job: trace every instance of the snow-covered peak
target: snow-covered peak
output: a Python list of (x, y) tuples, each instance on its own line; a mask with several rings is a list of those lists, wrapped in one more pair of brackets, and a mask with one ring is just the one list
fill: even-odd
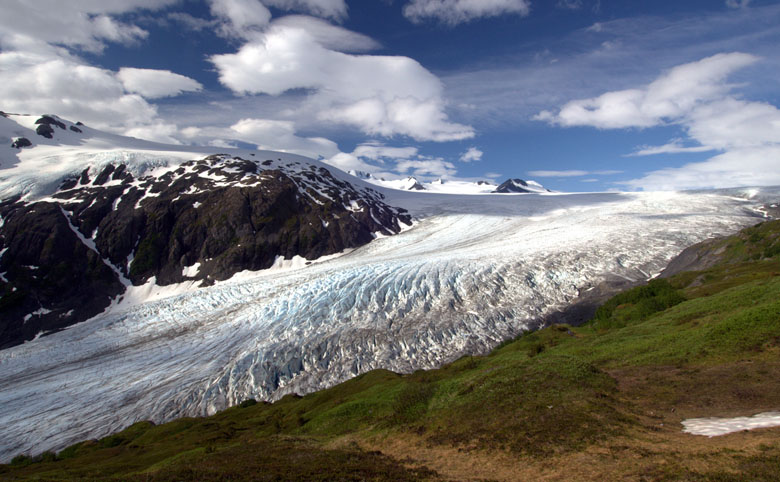
[(492, 192), (497, 193), (542, 193), (551, 192), (550, 190), (545, 188), (539, 183), (533, 180), (509, 179), (499, 186)]
[(428, 193), (465, 194), (487, 194), (492, 193), (497, 186), (490, 182), (482, 180), (478, 181), (452, 180), (445, 180), (439, 179), (429, 182), (420, 180), (413, 176), (409, 176), (405, 178), (390, 180), (382, 178), (378, 178), (369, 173), (358, 171), (349, 171), (350, 174), (369, 183), (386, 188), (405, 191), (418, 191)]
[(327, 169), (336, 178), (362, 188), (368, 186), (364, 183), (330, 165), (298, 155), (273, 151), (219, 148), (203, 146), (171, 145), (108, 133), (52, 115), (32, 115), (3, 113), (0, 117), (0, 200), (21, 195), (25, 201), (32, 201), (46, 197), (55, 192), (64, 180), (77, 176), (87, 168), (92, 172), (100, 172), (109, 165), (124, 165), (136, 179), (160, 169), (175, 169), (183, 163), (193, 160), (200, 160), (215, 154), (265, 162), (264, 169), (283, 169), (291, 173), (298, 173), (313, 167)]

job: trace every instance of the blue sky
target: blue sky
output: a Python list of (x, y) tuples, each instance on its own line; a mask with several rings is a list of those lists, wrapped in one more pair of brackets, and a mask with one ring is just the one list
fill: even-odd
[(41, 1), (7, 0), (0, 9), (0, 109), (8, 112), (56, 114), (114, 132), (165, 142), (268, 148), (315, 156), (344, 169), (358, 169), (388, 178), (414, 175), (421, 179), (454, 178), (503, 180), (511, 176), (536, 180), (553, 189), (566, 191), (675, 189), (780, 184), (780, 2), (758, 0), (618, 2), (603, 0), (122, 0)]

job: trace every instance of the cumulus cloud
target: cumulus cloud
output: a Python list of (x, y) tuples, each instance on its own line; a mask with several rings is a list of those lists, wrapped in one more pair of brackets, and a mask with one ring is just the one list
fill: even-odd
[(149, 33), (137, 26), (118, 21), (110, 16), (140, 9), (158, 9), (173, 4), (176, 0), (120, 0), (65, 2), (57, 0), (40, 0), (33, 2), (26, 0), (4, 0), (3, 7), (5, 13), (0, 16), (0, 44), (7, 48), (14, 43), (14, 37), (25, 36), (44, 42), (74, 47), (93, 52), (100, 52), (105, 46), (106, 41), (125, 43), (137, 42), (147, 37)]
[[(209, 0), (211, 14), (221, 21), (218, 25), (218, 31), (222, 36), (249, 39), (258, 37), (271, 22), (271, 13), (268, 6), (288, 11), (302, 12), (307, 14), (338, 21), (343, 20), (347, 15), (347, 7), (344, 0)], [(332, 26), (331, 30), (325, 27), (329, 24), (298, 19), (287, 23), (295, 22), (304, 28), (310, 28), (315, 35), (324, 36), (332, 36), (338, 27)], [(193, 23), (191, 19), (181, 19), (186, 22)], [(355, 38), (361, 34), (349, 33)]]
[(512, 14), (523, 16), (530, 14), (530, 0), (412, 0), (403, 9), (404, 16), (413, 22), (418, 23), (428, 19), (432, 19), (451, 26), (481, 18)]
[(332, 156), (339, 152), (338, 146), (333, 141), (320, 137), (301, 137), (297, 135), (294, 123), (290, 121), (286, 121), (263, 119), (254, 119), (248, 118), (239, 121), (230, 127), (230, 133), (234, 139), (255, 144), (261, 149), (275, 150), (294, 153), (314, 158)]
[(452, 163), (439, 158), (431, 158), (433, 159), (413, 160), (406, 160), (398, 162), (395, 169), (399, 172), (404, 174), (408, 173), (418, 177), (433, 176), (439, 178), (447, 178), (455, 176), (457, 172), (456, 168)]
[(605, 93), (595, 98), (567, 102), (557, 113), (546, 111), (539, 114), (537, 119), (563, 126), (591, 126), (599, 128), (647, 128), (655, 126), (679, 125), (689, 138), (687, 147), (681, 139), (675, 139), (665, 145), (654, 147), (643, 146), (632, 155), (648, 155), (664, 153), (686, 153), (719, 150), (723, 152), (706, 161), (650, 172), (641, 178), (622, 183), (636, 189), (674, 189), (707, 188), (747, 185), (768, 185), (780, 183), (780, 176), (775, 174), (780, 158), (780, 109), (769, 103), (743, 100), (732, 94), (737, 86), (727, 83), (727, 76), (760, 60), (754, 56), (742, 53), (720, 54), (673, 68), (645, 87)]
[(31, 114), (54, 113), (73, 120), (80, 120), (94, 127), (112, 132), (166, 142), (176, 142), (177, 125), (159, 119), (157, 107), (144, 99), (174, 95), (183, 91), (200, 89), (200, 84), (191, 79), (171, 72), (139, 69), (122, 69), (119, 73), (91, 65), (78, 55), (79, 51), (101, 52), (107, 43), (129, 44), (143, 40), (148, 33), (139, 27), (119, 20), (117, 16), (145, 9), (154, 10), (173, 4), (177, 0), (85, 0), (76, 2), (8, 0), (4, 6), (15, 14), (0, 16), (0, 102), (6, 110)]
[(86, 65), (71, 57), (14, 51), (0, 52), (0, 100), (7, 111), (37, 114), (42, 113), (56, 113), (67, 118), (87, 122), (96, 127), (116, 130), (125, 127), (129, 128), (153, 122), (157, 113), (156, 108), (148, 103), (139, 95), (127, 93), (118, 78), (110, 71)]
[(220, 82), (238, 94), (266, 94), (277, 96), (294, 89), (305, 89), (309, 91), (309, 104), (320, 121), (328, 121), (355, 127), (367, 134), (384, 136), (403, 135), (419, 140), (447, 141), (472, 137), (474, 133), (472, 127), (450, 122), (444, 110), (443, 89), (440, 80), (415, 61), (407, 57), (391, 56), (352, 55), (328, 48), (320, 43), (314, 35), (299, 26), (281, 23), (272, 25), (261, 37), (244, 45), (236, 53), (212, 56), (211, 60), (218, 69)]
[(482, 151), (475, 147), (470, 147), (460, 156), (459, 160), (462, 162), (467, 162), (478, 161), (482, 159), (483, 153)]
[(725, 152), (703, 162), (689, 163), (677, 168), (666, 168), (650, 172), (640, 178), (620, 183), (630, 188), (653, 191), (704, 188), (724, 188), (742, 186), (768, 186), (780, 185), (780, 171), (777, 167), (780, 163), (780, 145), (767, 146), (741, 149)]
[(267, 7), (257, 0), (210, 0), (210, 10), (212, 15), (223, 21), (219, 27), (219, 32), (222, 36), (231, 37), (247, 38), (253, 35), (261, 32), (262, 28), (268, 25), (271, 18), (271, 14)]
[(381, 46), (378, 42), (367, 36), (329, 23), (313, 17), (300, 15), (290, 15), (274, 20), (273, 24), (278, 27), (296, 28), (305, 31), (312, 36), (315, 41), (327, 49), (343, 52), (365, 52), (377, 49)]
[(372, 174), (376, 178), (391, 180), (400, 179), (412, 175), (421, 180), (433, 180), (437, 178), (454, 179), (457, 172), (456, 167), (451, 163), (439, 157), (426, 156), (420, 153), (418, 148), (409, 146), (401, 147), (389, 146), (376, 142), (370, 142), (359, 145), (350, 153), (341, 152), (323, 161), (345, 171), (353, 170)]
[(534, 118), (564, 126), (590, 126), (607, 129), (634, 127), (642, 128), (655, 126), (665, 121), (677, 119), (689, 113), (696, 105), (722, 97), (731, 87), (723, 82), (726, 77), (733, 72), (757, 61), (755, 56), (742, 53), (728, 53), (715, 55), (698, 61), (675, 67), (645, 87), (604, 93), (598, 97), (567, 102), (557, 113), (543, 111)]
[(402, 159), (410, 159), (418, 156), (418, 148), (410, 146), (400, 147), (389, 146), (376, 142), (369, 142), (357, 146), (353, 152), (354, 155), (363, 158), (381, 162), (383, 164), (385, 160)]
[(165, 70), (129, 68), (125, 67), (120, 69), (117, 76), (122, 83), (125, 89), (129, 92), (136, 93), (148, 99), (176, 96), (184, 92), (190, 92), (199, 91), (203, 88), (200, 83), (188, 77)]

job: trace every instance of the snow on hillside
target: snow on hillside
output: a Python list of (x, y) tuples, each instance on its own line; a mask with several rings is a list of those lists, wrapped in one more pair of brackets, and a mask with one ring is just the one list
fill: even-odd
[[(267, 168), (271, 169), (297, 162), (304, 168), (310, 165), (327, 168), (335, 177), (361, 187), (374, 187), (333, 167), (314, 160), (293, 154), (271, 151), (163, 144), (107, 133), (53, 116), (48, 116), (63, 124), (65, 128), (53, 127), (52, 139), (37, 134), (39, 115), (0, 114), (0, 200), (22, 194), (25, 201), (33, 201), (51, 194), (65, 178), (79, 175), (87, 166), (99, 172), (108, 164), (126, 164), (136, 178), (160, 168), (171, 170), (184, 162), (220, 153), (248, 158), (273, 161)], [(12, 143), (19, 138), (26, 138), (32, 143), (31, 147), (13, 148)]]

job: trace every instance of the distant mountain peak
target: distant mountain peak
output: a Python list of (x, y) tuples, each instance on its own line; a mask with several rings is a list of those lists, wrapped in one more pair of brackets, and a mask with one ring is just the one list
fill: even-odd
[(493, 193), (534, 193), (551, 192), (550, 190), (545, 188), (540, 184), (534, 181), (528, 181), (517, 178), (509, 179), (505, 181), (494, 190)]

